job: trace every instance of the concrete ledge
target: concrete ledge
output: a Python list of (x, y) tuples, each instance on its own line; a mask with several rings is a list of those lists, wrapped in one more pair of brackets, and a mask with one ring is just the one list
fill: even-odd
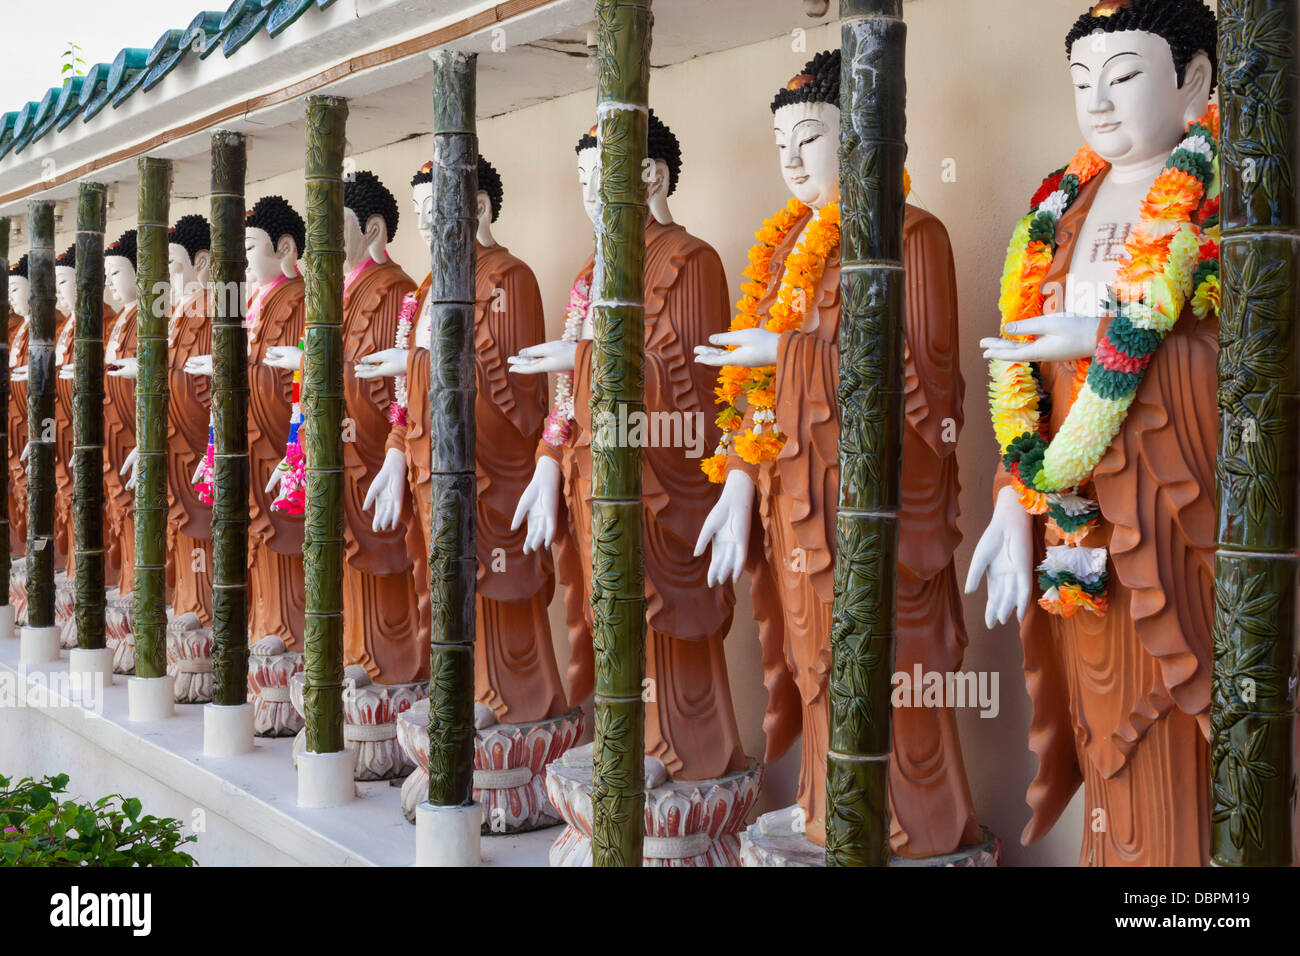
[[(307, 809), (297, 807), (297, 777), (290, 760), (291, 738), (257, 738), (252, 753), (220, 759), (203, 756), (203, 706), (176, 706), (176, 716), (161, 724), (129, 724), (126, 684), (80, 689), (85, 707), (72, 703), (66, 651), (59, 662), (22, 669), (17, 641), (0, 643), (0, 773), (14, 778), (68, 772), (73, 795), (93, 799), (112, 792), (141, 798), (147, 813), (180, 818), (199, 840), (188, 849), (202, 865), (349, 865), (410, 866), (415, 864), (416, 838), (401, 812), (399, 787), (384, 781), (357, 784), (357, 799), (337, 808)], [(483, 865), (545, 866), (554, 830), (484, 839)]]

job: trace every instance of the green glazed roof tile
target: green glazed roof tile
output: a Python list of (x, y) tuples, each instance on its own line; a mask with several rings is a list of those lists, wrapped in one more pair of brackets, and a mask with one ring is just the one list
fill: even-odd
[(230, 22), (231, 27), (224, 40), (223, 51), (226, 57), (231, 56), (257, 34), (265, 23), (268, 16), (268, 10), (260, 0), (238, 0), (228, 11), (223, 24)]
[(315, 0), (280, 0), (272, 10), (267, 22), (267, 32), (269, 36), (275, 38), (313, 6)]
[(187, 28), (181, 44), (199, 55), (200, 59), (205, 59), (209, 54), (219, 47), (220, 25), (224, 15), (223, 11), (206, 11), (196, 15)]
[(86, 81), (84, 77), (70, 77), (65, 82), (56, 107), (56, 129), (61, 130), (71, 123), (81, 109), (80, 100), (80, 92)]
[(94, 65), (87, 72), (78, 98), (80, 106), (84, 110), (88, 105), (103, 89), (111, 64), (101, 62)]
[(148, 69), (141, 87), (141, 91), (148, 91), (155, 86), (180, 63), (189, 49), (181, 44), (186, 31), (178, 29), (165, 31), (150, 52), (147, 62)]

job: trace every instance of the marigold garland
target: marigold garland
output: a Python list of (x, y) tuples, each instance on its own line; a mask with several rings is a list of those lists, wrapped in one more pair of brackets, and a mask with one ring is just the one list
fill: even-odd
[[(1038, 572), (1044, 593), (1039, 602), (1047, 611), (1069, 617), (1081, 608), (1100, 615), (1106, 608), (1106, 549), (1078, 547), (1101, 517), (1097, 503), (1077, 493), (1118, 433), (1154, 354), (1189, 302), (1198, 319), (1219, 311), (1217, 109), (1213, 106), (1205, 118), (1192, 124), (1141, 204), (1141, 221), (1131, 230), (1106, 312), (1113, 317), (1091, 360), (1076, 362), (1070, 409), (1055, 438), (1048, 439), (1047, 395), (1035, 363), (991, 361), (990, 402), (996, 439), (1022, 506), (1031, 514), (1045, 514), (1066, 545), (1050, 548)], [(1086, 145), (1066, 167), (1051, 174), (1034, 194), (1029, 213), (1018, 223), (1011, 241), (1003, 274), (1000, 303), (1002, 336), (1025, 342), (1029, 337), (1008, 335), (1006, 324), (1043, 314), (1042, 286), (1056, 251), (1056, 227), (1083, 187), (1108, 165)]]
[[(797, 199), (792, 199), (759, 229), (744, 274), (746, 281), (730, 328), (731, 332), (761, 327), (778, 334), (802, 329), (809, 304), (817, 302), (827, 261), (840, 245), (840, 204), (830, 203), (818, 212), (795, 249), (786, 258), (776, 301), (771, 306), (765, 323), (757, 307), (770, 288), (774, 253), (810, 208)], [(724, 408), (715, 420), (723, 434), (714, 455), (702, 461), (702, 469), (713, 483), (725, 481), (727, 457), (732, 449), (747, 463), (756, 464), (776, 459), (786, 441), (775, 420), (775, 367), (757, 368), (723, 366), (714, 395)], [(754, 412), (752, 428), (744, 430), (745, 416), (738, 404), (742, 397)]]

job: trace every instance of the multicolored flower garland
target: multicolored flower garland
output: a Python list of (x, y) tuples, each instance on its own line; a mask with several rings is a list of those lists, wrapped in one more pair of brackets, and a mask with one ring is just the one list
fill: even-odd
[[(414, 319), (419, 309), (420, 297), (418, 291), (405, 294), (398, 318), (398, 326), (395, 338), (395, 348), (405, 352), (409, 347), (410, 337)], [(406, 375), (395, 376), (394, 392), (395, 398), (389, 405), (388, 418), (390, 424), (401, 427), (406, 425), (409, 402)]]
[[(302, 374), (301, 365), (293, 372), (292, 387), (292, 404), (291, 419), (285, 457), (276, 469), (284, 474), (279, 487), (279, 492), (270, 509), (295, 517), (305, 514), (305, 481), (306, 463), (298, 432), (305, 419), (301, 406), (301, 394)], [(300, 351), (305, 351), (305, 337), (296, 345)]]
[[(1049, 441), (1046, 393), (1036, 363), (990, 361), (990, 403), (997, 442), (1021, 504), (1031, 514), (1045, 514), (1066, 545), (1049, 547), (1038, 574), (1044, 593), (1039, 602), (1048, 612), (1071, 617), (1080, 607), (1099, 615), (1106, 611), (1106, 549), (1079, 547), (1101, 517), (1098, 503), (1078, 493), (1122, 427), (1142, 379), (1156, 351), (1190, 300), (1198, 319), (1219, 311), (1217, 219), (1218, 198), (1217, 110), (1213, 107), (1204, 119), (1191, 124), (1142, 204), (1142, 219), (1132, 228), (1106, 310), (1113, 317), (1092, 358), (1076, 364), (1073, 402), (1056, 436)], [(1035, 194), (1030, 212), (1016, 225), (1004, 269), (1000, 302), (1002, 336), (1025, 342), (1029, 337), (1008, 335), (1006, 324), (1044, 314), (1043, 283), (1056, 251), (1055, 229), (1083, 186), (1108, 167), (1105, 161), (1085, 145), (1068, 166), (1049, 177)]]
[[(543, 432), (543, 440), (554, 447), (560, 447), (567, 442), (571, 431), (570, 421), (574, 415), (573, 392), (573, 372), (558, 373), (555, 394), (555, 406), (547, 417)], [(590, 281), (581, 275), (572, 286), (566, 313), (562, 341), (578, 341), (590, 307)]]
[[(840, 204), (830, 203), (818, 211), (799, 244), (785, 259), (778, 297), (768, 311), (768, 319), (764, 324), (757, 306), (771, 288), (773, 255), (810, 208), (797, 199), (791, 199), (785, 207), (765, 222), (756, 235), (757, 244), (751, 249), (740, 301), (729, 331), (763, 327), (777, 334), (802, 329), (809, 304), (818, 302), (826, 263), (840, 245)], [(715, 390), (718, 403), (726, 407), (715, 419), (723, 434), (714, 454), (700, 465), (711, 482), (719, 483), (725, 480), (727, 459), (732, 447), (743, 460), (753, 465), (776, 459), (786, 441), (775, 420), (775, 367), (757, 368), (723, 366)], [(754, 412), (752, 429), (744, 431), (744, 415), (737, 403), (742, 394)]]

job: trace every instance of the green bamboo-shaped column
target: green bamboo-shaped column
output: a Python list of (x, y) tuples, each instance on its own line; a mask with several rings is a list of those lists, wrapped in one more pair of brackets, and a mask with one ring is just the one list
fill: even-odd
[(302, 437), (307, 464), (305, 529), (303, 550), (305, 583), (304, 686), (306, 749), (314, 753), (332, 753), (344, 750), (342, 697), (343, 681), (343, 636), (342, 599), (344, 526), (342, 309), (344, 245), (343, 162), (348, 102), (338, 97), (314, 96), (307, 99), (305, 172), (307, 221), (305, 260), (306, 308), (305, 351), (302, 396), (304, 419)]
[(167, 477), (168, 349), (168, 227), (172, 170), (170, 161), (146, 156), (138, 161), (137, 303), (138, 307), (138, 375), (135, 386), (137, 455), (134, 506), (135, 563), (134, 572), (134, 625), (137, 678), (161, 678), (166, 676), (166, 539), (168, 507)]
[(219, 129), (211, 138), (211, 287), (214, 378), (212, 396), (215, 492), (212, 510), (213, 566), (213, 702), (226, 707), (245, 703), (247, 690), (249, 593), (247, 564), (249, 511), (248, 402), (247, 331), (244, 323), (245, 297), (238, 292), (245, 278), (244, 236), (246, 149), (243, 135)]
[(642, 861), (644, 801), (644, 743), (645, 603), (643, 553), (641, 457), (639, 448), (621, 444), (603, 423), (632, 420), (644, 412), (644, 270), (647, 197), (641, 169), (647, 154), (649, 59), (653, 19), (650, 0), (599, 0), (595, 8), (598, 26), (597, 87), (600, 159), (599, 211), (595, 235), (596, 268), (592, 302), (595, 335), (590, 403), (595, 429), (592, 446), (593, 638), (595, 653), (595, 746), (593, 776), (593, 859), (596, 866), (640, 866)]
[(1300, 414), (1300, 213), (1297, 203), (1297, 138), (1300, 134), (1300, 80), (1293, 64), (1300, 14), (1297, 0), (1219, 0), (1222, 212), (1221, 276), (1222, 288), (1219, 365), (1218, 544), (1215, 572), (1214, 659), (1211, 708), (1212, 860), (1222, 866), (1288, 866), (1293, 860), (1292, 812), (1296, 789), (1294, 746), (1296, 714), (1298, 546), (1300, 451), (1295, 428)]
[(842, 108), (840, 171), (842, 201), (840, 363), (840, 496), (837, 523), (830, 698), (830, 735), (827, 772), (826, 863), (833, 866), (886, 866), (890, 860), (888, 782), (891, 747), (891, 678), (895, 653), (896, 591), (904, 402), (904, 293), (903, 247), (905, 134), (904, 27), (901, 0), (841, 0)]
[(76, 250), (76, 279), (73, 418), (74, 444), (72, 461), (74, 525), (75, 615), (79, 648), (100, 649), (105, 648), (105, 556), (103, 535), (104, 507), (103, 463), (104, 459), (104, 339), (103, 316), (104, 265), (104, 232), (106, 224), (107, 186), (99, 183), (81, 183), (78, 190)]
[(34, 201), (28, 204), (30, 310), (28, 361), (27, 414), (29, 439), (27, 512), (28, 624), (31, 628), (53, 627), (55, 623), (54, 561), (55, 415), (54, 349), (55, 325), (54, 214), (52, 202)]
[(431, 408), (432, 476), (430, 591), (432, 618), (429, 699), (429, 804), (447, 807), (467, 806), (472, 802), (475, 608), (477, 564), (476, 529), (475, 426), (476, 380), (474, 350), (476, 243), (477, 215), (476, 56), (441, 49), (433, 54), (433, 227), (430, 302), (432, 324), (429, 403)]
[[(0, 277), (4, 278), (0, 292), (0, 320), (5, 324), (0, 334), (0, 410), (7, 410), (10, 398), (8, 319), (9, 313), (8, 286), (10, 223), (9, 218), (0, 218)], [(0, 470), (0, 501), (5, 502), (0, 508), (0, 551), (0, 587), (4, 588), (0, 596), (0, 607), (9, 606), (9, 585), (11, 562), (8, 511), (9, 490), (7, 412), (0, 415), (0, 460), (6, 463)]]

